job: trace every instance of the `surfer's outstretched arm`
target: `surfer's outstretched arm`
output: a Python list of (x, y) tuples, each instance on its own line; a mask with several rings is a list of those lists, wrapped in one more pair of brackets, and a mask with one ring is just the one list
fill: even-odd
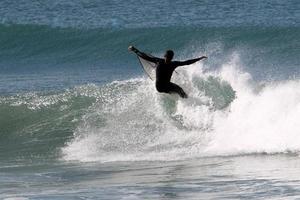
[(132, 46), (130, 46), (129, 45), (128, 50), (132, 51), (142, 58), (148, 61), (156, 63), (160, 61), (160, 58), (155, 57), (147, 55), (146, 53), (140, 51), (136, 48)]
[(194, 59), (192, 59), (184, 61), (175, 61), (176, 66), (180, 66), (189, 65), (201, 60), (207, 58), (206, 56), (204, 56)]

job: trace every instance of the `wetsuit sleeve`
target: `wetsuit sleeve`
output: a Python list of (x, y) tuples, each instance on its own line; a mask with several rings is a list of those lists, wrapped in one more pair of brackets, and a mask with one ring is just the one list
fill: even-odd
[(138, 51), (140, 50), (135, 49), (135, 51), (134, 51), (137, 55), (146, 60), (154, 63), (158, 63), (161, 59), (153, 56), (150, 56), (145, 53)]
[(204, 58), (201, 57), (200, 58), (192, 59), (184, 61), (175, 61), (174, 63), (175, 67), (181, 66), (188, 65), (192, 64)]

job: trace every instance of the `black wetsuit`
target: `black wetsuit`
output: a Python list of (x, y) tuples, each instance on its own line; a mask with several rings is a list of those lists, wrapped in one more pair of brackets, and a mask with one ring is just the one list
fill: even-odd
[(194, 63), (200, 60), (200, 58), (193, 59), (185, 61), (171, 61), (170, 63), (166, 63), (164, 59), (159, 58), (150, 56), (142, 52), (137, 51), (136, 53), (141, 57), (144, 59), (157, 64), (156, 71), (156, 88), (158, 92), (169, 93), (175, 93), (179, 94), (182, 98), (187, 98), (187, 95), (181, 87), (171, 82), (170, 81), (173, 73), (176, 68), (180, 66), (187, 65)]

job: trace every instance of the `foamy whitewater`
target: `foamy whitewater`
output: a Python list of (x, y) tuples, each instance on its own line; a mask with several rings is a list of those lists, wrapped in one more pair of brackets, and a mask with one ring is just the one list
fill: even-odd
[(224, 64), (220, 70), (216, 71), (203, 72), (203, 63), (196, 64), (177, 71), (181, 74), (173, 80), (181, 84), (190, 96), (187, 100), (178, 98), (174, 95), (158, 94), (155, 90), (153, 82), (145, 78), (114, 82), (99, 89), (100, 97), (83, 117), (82, 121), (75, 131), (75, 138), (64, 147), (62, 151), (65, 159), (69, 160), (90, 161), (135, 161), (146, 160), (150, 161), (157, 160), (167, 161), (198, 157), (238, 155), (261, 153), (298, 153), (300, 149), (299, 127), (297, 116), (300, 116), (300, 93), (298, 89), (300, 85), (299, 80), (262, 84), (258, 85), (252, 81), (251, 75), (241, 70), (238, 56), (234, 55), (228, 63)]
[[(1, 0), (0, 5), (0, 199), (8, 200), (91, 199), (126, 200), (149, 199), (204, 199), (300, 199), (300, 65), (299, 61), (300, 53), (299, 2), (294, 0), (282, 1), (200, 1), (191, 0), (158, 2), (153, 0), (145, 1), (46, 0), (42, 2)], [(134, 45), (141, 50), (161, 58), (167, 48), (175, 51), (175, 60), (185, 60), (205, 55), (209, 58), (188, 66), (178, 68), (171, 79), (185, 90), (190, 98), (182, 99), (176, 95), (157, 93), (155, 83), (146, 76), (135, 55), (127, 50), (129, 45)]]

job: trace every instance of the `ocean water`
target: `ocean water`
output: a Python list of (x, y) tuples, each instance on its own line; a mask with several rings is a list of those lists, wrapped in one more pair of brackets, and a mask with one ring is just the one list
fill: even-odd
[[(234, 1), (208, 0), (158, 1), (152, 0), (146, 1), (46, 0), (42, 1), (2, 0), (0, 4), (0, 199), (11, 200), (44, 199), (249, 199), (300, 199), (300, 41), (300, 4), (299, 0)], [(130, 45), (134, 45), (142, 50), (161, 57), (166, 49), (174, 49), (176, 61), (207, 55), (208, 59), (189, 66), (179, 68), (172, 80), (183, 87), (190, 97), (186, 100), (175, 96), (156, 92), (154, 84), (144, 73), (135, 56), (126, 49)]]

